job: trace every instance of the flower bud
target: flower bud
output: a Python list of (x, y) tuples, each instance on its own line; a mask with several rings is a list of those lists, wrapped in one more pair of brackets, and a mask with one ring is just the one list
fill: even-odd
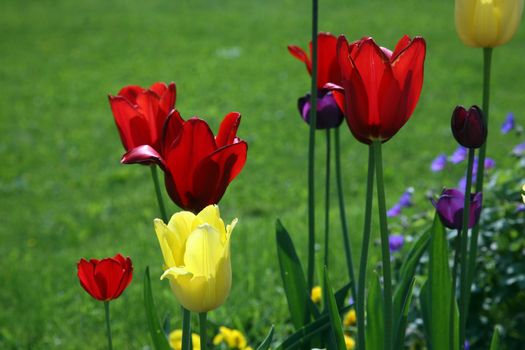
[[(456, 229), (458, 230), (462, 228), (464, 205), (465, 198), (463, 192), (456, 189), (444, 189), (437, 201), (431, 200), (443, 224), (450, 229)], [(468, 228), (471, 228), (478, 222), (482, 206), (482, 193), (471, 194), (471, 198)]]
[[(333, 96), (333, 92), (325, 90), (318, 90), (317, 103), (316, 129), (326, 129), (338, 127), (342, 122), (344, 118), (343, 112), (339, 108)], [(309, 93), (298, 99), (298, 108), (302, 118), (308, 125), (310, 120), (311, 100), (311, 95)]]
[(472, 106), (468, 111), (462, 106), (457, 106), (452, 114), (451, 125), (452, 132), (454, 137), (459, 144), (467, 148), (479, 148), (485, 142), (487, 135), (487, 129), (481, 109), (476, 106)]

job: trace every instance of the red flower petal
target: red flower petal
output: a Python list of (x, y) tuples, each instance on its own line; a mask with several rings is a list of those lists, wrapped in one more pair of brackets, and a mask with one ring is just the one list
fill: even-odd
[(305, 63), (308, 72), (311, 74), (312, 67), (311, 66), (311, 61), (304, 50), (301, 48), (297, 46), (289, 45), (288, 47), (288, 51), (295, 57), (301, 61)]
[(167, 88), (162, 95), (158, 95), (160, 96), (160, 100), (159, 107), (165, 117), (167, 115), (171, 112), (175, 105), (176, 101), (176, 87), (175, 83), (171, 82), (167, 87)]
[(240, 113), (236, 112), (232, 112), (225, 116), (220, 126), (219, 131), (215, 139), (217, 148), (219, 148), (233, 143), (236, 137), (237, 130), (239, 126), (241, 118)]
[(128, 100), (131, 104), (135, 105), (137, 96), (145, 90), (141, 87), (136, 85), (131, 85), (123, 88), (119, 91), (118, 96), (120, 96)]
[(143, 145), (134, 148), (124, 154), (121, 160), (121, 163), (126, 164), (142, 164), (147, 165), (156, 164), (165, 169), (164, 161), (159, 153), (155, 149), (148, 145)]
[[(329, 33), (319, 33), (317, 38), (318, 40), (318, 74), (317, 87), (321, 88), (328, 83), (341, 84), (341, 76), (340, 69), (337, 63), (337, 38), (333, 35)], [(310, 52), (312, 52), (311, 48), (312, 46), (310, 43)]]
[(129, 121), (134, 118), (140, 118), (140, 114), (133, 106), (128, 100), (123, 97), (117, 96), (118, 97), (109, 96), (109, 101), (120, 136), (122, 142), (125, 149), (128, 150), (136, 146), (137, 145), (132, 134)]
[(95, 266), (94, 274), (94, 278), (99, 288), (102, 297), (104, 301), (110, 300), (116, 298), (116, 293), (118, 290), (124, 271), (123, 266), (116, 260), (111, 258), (100, 260), (100, 262)]
[(94, 298), (100, 300), (104, 300), (98, 286), (94, 278), (94, 271), (95, 265), (82, 258), (77, 265), (77, 275), (79, 279), (80, 283), (84, 290)]

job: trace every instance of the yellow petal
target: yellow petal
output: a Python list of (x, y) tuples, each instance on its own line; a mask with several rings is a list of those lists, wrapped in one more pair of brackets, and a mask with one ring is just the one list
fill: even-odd
[(498, 44), (499, 45), (505, 44), (507, 42), (513, 37), (517, 30), (521, 21), (524, 4), (524, 0), (510, 0), (508, 1), (504, 1), (500, 3), (503, 21)]
[(224, 253), (224, 247), (220, 240), (219, 233), (215, 228), (207, 224), (203, 224), (193, 231), (188, 238), (186, 242), (186, 249), (184, 257), (184, 267), (195, 276), (202, 276), (208, 278), (215, 277), (217, 270), (219, 260), (221, 259)]
[(477, 46), (473, 39), (473, 20), (474, 10), (477, 0), (455, 0), (455, 22), (457, 33), (460, 38), (466, 45), (475, 47)]
[(159, 219), (154, 219), (154, 226), (155, 230), (160, 246), (163, 255), (165, 266), (169, 267), (176, 266), (176, 260), (174, 257), (174, 253), (172, 250), (172, 246), (174, 249), (176, 245), (173, 241), (173, 235), (163, 221)]
[(210, 225), (216, 229), (220, 236), (224, 242), (226, 232), (225, 229), (225, 225), (223, 221), (220, 216), (220, 211), (218, 205), (210, 205), (202, 209), (196, 216), (203, 222), (201, 223), (206, 223)]
[(498, 39), (500, 24), (502, 20), (501, 15), (501, 10), (495, 3), (495, 1), (480, 0), (477, 3), (474, 10), (474, 16), (472, 32), (473, 32), (473, 40), (481, 46), (484, 47), (493, 47)]

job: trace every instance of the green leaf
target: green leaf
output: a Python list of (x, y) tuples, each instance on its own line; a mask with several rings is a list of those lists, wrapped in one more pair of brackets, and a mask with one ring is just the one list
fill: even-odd
[(306, 282), (301, 264), (291, 239), (287, 231), (278, 219), (276, 222), (276, 230), (277, 250), (281, 275), (292, 321), (295, 329), (299, 329), (304, 325), (308, 323), (310, 317), (309, 312), (309, 303), (310, 297), (307, 288)]
[(500, 350), (500, 342), (499, 327), (497, 324), (494, 329), (494, 331), (491, 343), (490, 350)]
[(395, 332), (395, 344), (394, 349), (404, 349), (404, 341), (408, 319), (408, 314), (410, 307), (412, 296), (413, 288), (415, 283), (415, 279), (413, 279), (409, 286), (409, 288), (398, 319), (396, 321), (394, 330)]
[(371, 283), (368, 295), (366, 309), (368, 317), (366, 318), (367, 322), (366, 327), (366, 350), (384, 350), (384, 314), (383, 297), (380, 282), (380, 276), (375, 271)]
[(159, 320), (156, 310), (151, 288), (151, 282), (150, 278), (149, 267), (146, 267), (144, 278), (144, 302), (146, 313), (146, 318), (148, 326), (154, 347), (157, 350), (170, 350), (170, 347)]
[(328, 274), (327, 268), (325, 266), (324, 273), (324, 280), (323, 293), (328, 312), (331, 325), (331, 329), (335, 342), (334, 342), (337, 349), (341, 350), (345, 350), (346, 348), (342, 323), (334, 294), (331, 287)]
[(273, 338), (274, 331), (274, 327), (273, 324), (268, 334), (261, 344), (259, 346), (257, 349), (258, 350), (267, 350), (269, 349)]
[(427, 304), (429, 308), (428, 313), (429, 329), (429, 348), (433, 350), (449, 349), (450, 337), (455, 335), (450, 334), (450, 318), (451, 290), (452, 286), (451, 275), (449, 264), (449, 252), (445, 229), (436, 213), (432, 229), (432, 235), (430, 244), (429, 265), (429, 270)]
[(423, 322), (423, 326), (426, 340), (430, 340), (430, 323), (431, 325), (430, 316), (430, 308), (429, 301), (430, 303), (429, 288), (428, 279), (423, 282), (420, 291), (420, 303)]

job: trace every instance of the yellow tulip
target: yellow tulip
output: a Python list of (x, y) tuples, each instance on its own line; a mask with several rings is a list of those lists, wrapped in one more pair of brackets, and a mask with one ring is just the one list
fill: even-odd
[(516, 32), (521, 20), (524, 2), (524, 0), (455, 0), (455, 19), (456, 29), (460, 38), (466, 45), (474, 47), (491, 48), (504, 44), (510, 40)]
[(212, 310), (220, 306), (226, 299), (230, 290), (231, 282), (230, 237), (238, 219), (233, 220), (231, 224), (226, 226), (221, 218), (218, 206), (211, 205), (206, 207), (196, 215), (188, 211), (184, 211), (174, 214), (167, 225), (160, 219), (154, 219), (154, 226), (164, 259), (164, 271), (160, 280), (167, 278), (174, 293), (181, 304), (188, 310), (199, 313)]

